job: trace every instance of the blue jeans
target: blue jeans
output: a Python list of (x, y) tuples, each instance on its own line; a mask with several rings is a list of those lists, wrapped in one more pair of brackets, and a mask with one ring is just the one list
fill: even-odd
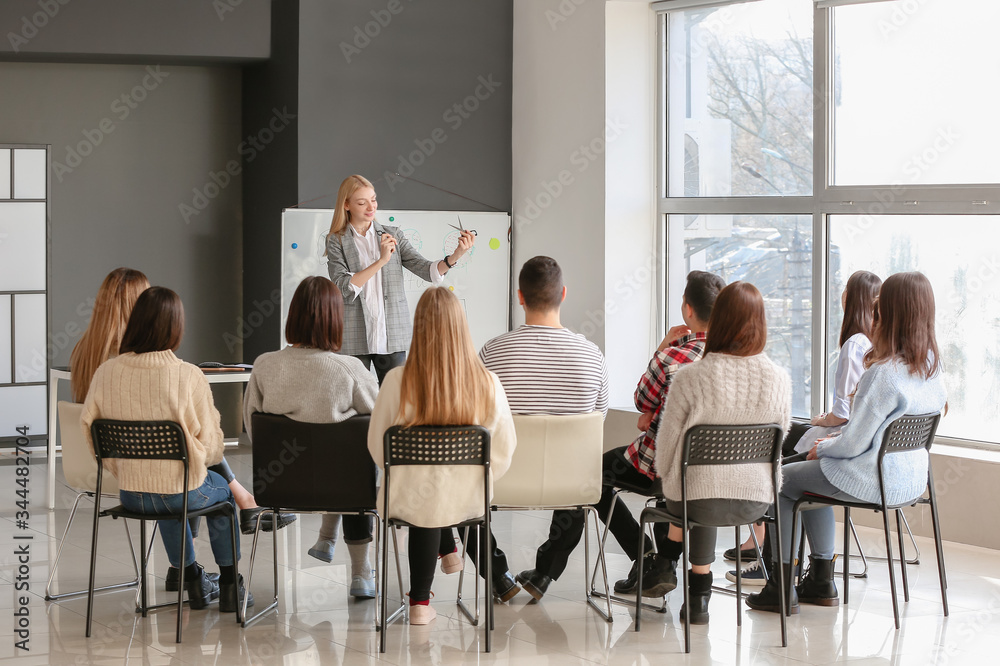
[[(854, 497), (840, 490), (830, 483), (822, 472), (819, 459), (783, 465), (783, 480), (779, 500), (778, 518), (780, 522), (782, 534), (781, 550), (771, 550), (780, 554), (786, 564), (791, 561), (792, 554), (798, 547), (798, 535), (792, 535), (792, 513), (794, 504), (807, 492), (842, 500), (857, 501)], [(832, 559), (835, 551), (835, 536), (836, 530), (833, 507), (825, 507), (800, 512), (801, 521), (804, 526), (809, 543), (812, 556), (819, 559)], [(772, 549), (776, 548), (775, 537), (772, 531)]]
[[(123, 506), (130, 511), (149, 514), (181, 514), (183, 509), (183, 493), (170, 494), (150, 493), (120, 490), (120, 499)], [(159, 532), (171, 566), (180, 567), (181, 537), (186, 540), (185, 567), (195, 562), (194, 544), (189, 526), (185, 521), (158, 521)], [(221, 514), (206, 517), (214, 559), (219, 566), (233, 566), (240, 556), (238, 538), (235, 556), (233, 552), (230, 520)], [(215, 472), (208, 470), (206, 478), (201, 486), (187, 493), (189, 510), (199, 509), (227, 500), (237, 512), (233, 496), (224, 478)]]

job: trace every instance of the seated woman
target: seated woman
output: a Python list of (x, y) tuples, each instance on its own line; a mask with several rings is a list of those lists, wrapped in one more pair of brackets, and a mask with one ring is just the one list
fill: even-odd
[[(358, 414), (371, 414), (378, 391), (377, 381), (358, 358), (338, 354), (343, 334), (343, 300), (339, 290), (328, 278), (315, 276), (304, 279), (297, 288), (290, 303), (284, 337), (292, 345), (279, 351), (266, 353), (256, 359), (245, 395), (244, 406), (244, 421), (248, 435), (252, 438), (252, 413), (257, 412), (284, 415), (296, 420), (311, 423), (338, 423)], [(311, 556), (326, 562), (332, 562), (338, 532), (342, 521), (352, 565), (351, 595), (360, 598), (375, 598), (375, 584), (369, 559), (369, 543), (372, 539), (371, 517), (356, 515), (343, 516), (327, 514), (323, 516), (318, 542), (308, 551)]]
[[(140, 294), (151, 286), (146, 276), (138, 270), (120, 267), (108, 274), (98, 290), (88, 326), (73, 350), (70, 358), (71, 388), (74, 401), (82, 403), (86, 397), (96, 370), (102, 363), (118, 355), (122, 337), (134, 305)], [(255, 520), (261, 511), (257, 505), (252, 494), (239, 483), (224, 457), (220, 462), (210, 468), (226, 480), (240, 510), (242, 533), (252, 533), (255, 526)], [(166, 575), (166, 591), (176, 591), (180, 573), (171, 566)], [(296, 516), (289, 514), (279, 514), (279, 528), (295, 520)], [(269, 532), (272, 528), (270, 513), (262, 515), (262, 529)], [(198, 523), (195, 518), (192, 528), (196, 536)]]
[[(656, 443), (656, 468), (661, 476), (667, 509), (679, 516), (682, 512), (681, 463), (685, 434), (689, 428), (698, 425), (742, 425), (777, 423), (787, 432), (791, 409), (790, 377), (763, 353), (767, 336), (764, 301), (758, 289), (747, 282), (735, 282), (720, 290), (710, 317), (704, 356), (700, 362), (688, 364), (677, 371), (667, 398)], [(692, 466), (688, 473), (688, 515), (692, 520), (706, 524), (732, 525), (753, 522), (764, 515), (773, 498), (771, 464), (762, 463), (753, 465)], [(689, 537), (691, 572), (689, 578), (689, 608), (681, 608), (681, 617), (688, 612), (690, 624), (705, 624), (709, 622), (708, 603), (711, 595), (713, 576), (709, 565), (714, 561), (717, 527), (692, 527)]]
[[(870, 350), (875, 305), (882, 282), (878, 276), (868, 271), (857, 271), (851, 275), (842, 294), (843, 317), (839, 338), (840, 350), (835, 375), (832, 411), (812, 417), (811, 424), (793, 424), (782, 445), (786, 463), (802, 461), (816, 441), (837, 434), (850, 418), (851, 401), (864, 370), (864, 356)], [(744, 550), (742, 556), (749, 563), (743, 573), (743, 584), (763, 585), (766, 579), (760, 568), (752, 540), (748, 539), (742, 546)], [(754, 526), (758, 542), (762, 545), (764, 563), (769, 562), (770, 552), (769, 539), (765, 539), (763, 525)], [(735, 549), (726, 552), (726, 559), (735, 559)], [(735, 570), (727, 573), (727, 580), (735, 582)]]
[[(384, 468), (383, 436), (392, 425), (417, 426), (482, 425), (491, 432), (490, 461), (491, 481), (501, 478), (510, 465), (516, 442), (512, 416), (502, 385), (496, 375), (485, 369), (474, 349), (463, 309), (453, 293), (444, 287), (431, 287), (421, 297), (415, 310), (413, 335), (409, 355), (403, 367), (391, 370), (385, 377), (372, 414), (368, 443), (373, 460)], [(410, 625), (426, 625), (435, 618), (436, 612), (429, 604), (435, 567), (442, 543), (442, 528), (481, 516), (483, 512), (482, 473), (480, 467), (404, 466), (392, 472), (392, 506), (389, 515), (419, 526), (409, 528), (410, 604)]]
[[(931, 283), (919, 272), (893, 274), (882, 285), (878, 300), (878, 319), (873, 333), (872, 348), (865, 357), (866, 371), (859, 382), (850, 419), (838, 436), (816, 442), (808, 453), (808, 460), (783, 466), (784, 484), (779, 497), (778, 515), (782, 529), (781, 557), (788, 562), (793, 546), (791, 523), (793, 505), (806, 491), (838, 499), (880, 502), (877, 460), (883, 436), (890, 422), (904, 415), (936, 412), (945, 408), (946, 397), (935, 334), (935, 303)], [(791, 591), (792, 612), (797, 612), (799, 602), (827, 606), (839, 605), (837, 588), (833, 581), (835, 523), (833, 507), (824, 507), (800, 513), (810, 545), (810, 567), (801, 584)], [(891, 455), (884, 464), (888, 503), (902, 503), (924, 494), (928, 479), (928, 454), (924, 449)], [(779, 611), (778, 585), (769, 581), (761, 592), (746, 599), (751, 609)]]
[[(207, 467), (222, 460), (223, 433), (207, 379), (198, 367), (181, 361), (173, 353), (180, 345), (184, 327), (183, 305), (175, 292), (163, 287), (149, 287), (138, 296), (124, 332), (119, 355), (102, 364), (93, 375), (84, 404), (82, 425), (92, 448), (90, 425), (97, 419), (132, 421), (174, 421), (182, 426), (187, 443), (189, 466), (188, 488), (183, 488), (183, 466), (179, 461), (107, 460), (103, 464), (119, 481), (121, 503), (127, 510), (149, 514), (181, 513), (185, 492), (190, 510), (225, 501), (237, 506), (225, 480)], [(217, 597), (222, 612), (235, 612), (245, 593), (241, 576), (237, 581), (236, 566), (240, 551), (233, 552), (229, 519), (218, 514), (207, 519), (212, 551), (221, 572), (217, 583), (195, 560), (195, 550), (189, 525), (174, 521), (159, 521), (158, 527), (171, 567), (183, 567), (188, 596), (192, 609), (201, 609)], [(181, 538), (186, 539), (186, 561), (180, 562)]]

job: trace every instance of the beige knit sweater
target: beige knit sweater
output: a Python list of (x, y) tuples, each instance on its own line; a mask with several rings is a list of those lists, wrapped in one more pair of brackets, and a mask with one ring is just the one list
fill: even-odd
[[(681, 461), (685, 432), (696, 425), (742, 425), (778, 423), (786, 433), (790, 419), (790, 377), (763, 354), (747, 357), (713, 353), (707, 355), (700, 361), (682, 367), (676, 374), (666, 401), (656, 442), (656, 468), (662, 479), (664, 495), (669, 499), (681, 501)], [(770, 478), (770, 464), (743, 465), (693, 466), (688, 469), (688, 499), (729, 498), (773, 503)]]
[[(180, 424), (186, 436), (189, 458), (189, 490), (197, 489), (204, 482), (208, 466), (221, 462), (223, 455), (223, 437), (220, 415), (214, 404), (207, 379), (198, 367), (181, 361), (170, 350), (139, 354), (127, 353), (103, 363), (96, 371), (84, 404), (82, 423), (88, 444), (93, 452), (90, 427), (95, 418), (131, 421), (174, 421)], [(105, 469), (114, 474), (123, 490), (141, 492), (175, 494), (183, 491), (183, 467), (180, 461), (130, 460), (105, 460)]]

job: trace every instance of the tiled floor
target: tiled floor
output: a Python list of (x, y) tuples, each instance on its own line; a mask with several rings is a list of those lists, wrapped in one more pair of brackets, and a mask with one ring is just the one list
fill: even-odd
[[(184, 610), (184, 643), (174, 643), (175, 611), (166, 609), (144, 619), (134, 613), (133, 590), (105, 592), (95, 599), (93, 636), (84, 638), (86, 596), (55, 603), (44, 601), (44, 586), (75, 494), (60, 483), (56, 511), (44, 511), (44, 458), (32, 459), (30, 482), (30, 530), (17, 529), (13, 460), (5, 455), (0, 458), (0, 659), (20, 664), (350, 664), (382, 661), (392, 664), (516, 663), (521, 664), (651, 664), (655, 663), (784, 664), (979, 664), (997, 663), (996, 645), (1000, 635), (1000, 552), (947, 544), (951, 617), (943, 618), (932, 543), (921, 539), (922, 564), (910, 568), (912, 598), (903, 606), (902, 630), (894, 631), (886, 565), (874, 561), (869, 579), (852, 581), (850, 606), (833, 609), (806, 606), (788, 623), (789, 647), (781, 648), (777, 615), (744, 610), (742, 629), (736, 626), (734, 597), (716, 593), (711, 602), (712, 622), (706, 627), (693, 627), (692, 654), (683, 654), (683, 628), (676, 617), (683, 598), (678, 590), (670, 595), (667, 615), (645, 612), (642, 632), (634, 633), (631, 610), (615, 605), (613, 624), (606, 623), (584, 602), (582, 547), (562, 579), (554, 583), (542, 603), (531, 603), (523, 591), (507, 605), (497, 606), (492, 654), (482, 654), (482, 631), (461, 618), (454, 603), (458, 576), (438, 574), (435, 581), (437, 620), (427, 627), (390, 626), (388, 653), (378, 653), (378, 635), (373, 631), (374, 601), (356, 602), (348, 596), (349, 570), (346, 549), (339, 547), (333, 564), (326, 565), (304, 554), (316, 535), (320, 517), (307, 515), (279, 534), (279, 574), (282, 582), (279, 609), (243, 631), (232, 614), (220, 614), (215, 606), (202, 611)], [(499, 513), (495, 519), (497, 539), (506, 547), (514, 573), (533, 564), (533, 547), (545, 537), (547, 513)], [(86, 587), (92, 509), (87, 503), (74, 525), (57, 576), (58, 591)], [(132, 568), (122, 526), (104, 521), (99, 548), (98, 583), (126, 580)], [(260, 604), (268, 598), (271, 581), (270, 538), (263, 540), (252, 588)], [(16, 649), (14, 610), (27, 595), (30, 624), (29, 652)], [(20, 565), (14, 550), (31, 534), (29, 591), (14, 591)], [(157, 599), (169, 600), (161, 585), (167, 564), (160, 544), (155, 544), (152, 567)], [(615, 545), (608, 555), (611, 581), (625, 576), (629, 563)], [(240, 478), (249, 481), (249, 452), (230, 449), (227, 456)], [(879, 554), (880, 532), (861, 530), (868, 554)], [(198, 541), (199, 560), (211, 570), (213, 561), (206, 539)], [(246, 573), (252, 539), (244, 536), (242, 569)], [(725, 565), (720, 558), (715, 567), (717, 584), (724, 584)], [(720, 549), (731, 545), (728, 532), (720, 541)]]

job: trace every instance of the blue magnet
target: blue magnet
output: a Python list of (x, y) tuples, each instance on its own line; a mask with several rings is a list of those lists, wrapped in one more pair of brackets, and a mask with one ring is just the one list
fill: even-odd
[(293, 248), (291, 249), (296, 249), (298, 248), (298, 244), (296, 243), (292, 243), (291, 247)]

